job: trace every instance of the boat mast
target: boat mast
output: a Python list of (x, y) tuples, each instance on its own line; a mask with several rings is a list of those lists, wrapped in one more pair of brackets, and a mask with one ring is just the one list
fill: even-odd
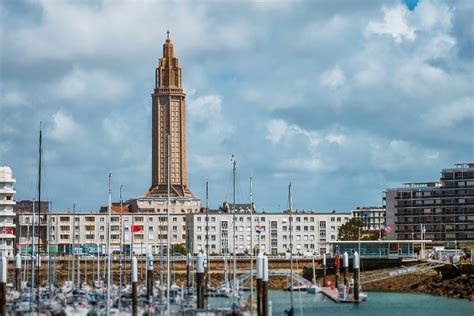
[(41, 188), (42, 166), (42, 124), (40, 121), (39, 142), (39, 149), (38, 172), (38, 237), (37, 244), (38, 254), (37, 275), (36, 274), (38, 290), (37, 293), (37, 299), (39, 303), (39, 298), (40, 276), (40, 262), (41, 258), (40, 254), (41, 226)]
[(210, 261), (209, 242), (209, 215), (208, 190), (208, 180), (206, 180), (206, 262), (207, 260), (205, 267), (205, 293), (207, 293), (209, 281), (209, 265)]
[(122, 282), (122, 261), (123, 253), (122, 255), (123, 247), (123, 241), (124, 235), (123, 226), (123, 222), (122, 205), (123, 207), (122, 198), (122, 189), (123, 185), (120, 185), (120, 189), (119, 193), (120, 199), (120, 231), (121, 235), (120, 242), (120, 248), (119, 269), (119, 287), (118, 291), (119, 293), (118, 308), (120, 309), (121, 302)]
[(237, 294), (236, 273), (236, 161), (233, 155), (232, 154), (233, 160), (233, 215), (232, 219), (233, 223), (233, 273), (233, 303), (235, 303), (236, 298)]
[(74, 291), (75, 285), (75, 213), (75, 202), (73, 205), (73, 219), (72, 240), (72, 264), (71, 283), (72, 288)]
[(254, 291), (253, 282), (253, 272), (254, 274), (253, 263), (254, 252), (253, 243), (253, 224), (254, 226), (253, 219), (253, 203), (252, 182), (252, 177), (250, 177), (250, 184), (249, 182), (250, 188), (250, 213), (251, 211), (250, 220), (250, 240), (251, 238), (250, 245), (251, 251), (250, 255), (251, 255), (250, 265), (251, 269), (250, 276), (250, 282), (251, 286), (250, 291), (250, 311), (253, 311), (253, 289)]
[(108, 208), (107, 235), (107, 301), (106, 305), (107, 311), (107, 316), (111, 315), (110, 314), (110, 297), (111, 277), (111, 266), (110, 245), (110, 240), (111, 236), (110, 235), (111, 213), (112, 204), (111, 195), (111, 173), (109, 173), (109, 199)]
[(290, 221), (289, 219), (290, 240), (290, 262), (291, 282), (291, 301), (290, 299), (291, 305), (291, 315), (293, 315), (294, 297), (294, 291), (293, 286), (294, 288), (293, 271), (293, 240), (292, 231), (293, 227), (292, 208), (292, 194), (291, 181), (289, 184), (288, 196), (289, 210)]
[(167, 183), (167, 210), (168, 208), (167, 215), (167, 314), (170, 315), (170, 286), (171, 282), (170, 279), (171, 275), (170, 266), (170, 255), (171, 247), (170, 224), (170, 209), (171, 205), (170, 200), (170, 185), (171, 179), (170, 156), (171, 147), (170, 140), (170, 134), (168, 132), (168, 137), (167, 163), (168, 167), (167, 174), (168, 172)]
[(30, 310), (32, 311), (31, 307), (33, 299), (33, 291), (35, 284), (34, 280), (35, 280), (34, 272), (35, 268), (35, 246), (34, 242), (35, 230), (35, 214), (36, 210), (35, 203), (36, 203), (35, 199), (33, 199), (33, 203), (31, 229), (31, 279), (31, 283), (30, 304)]

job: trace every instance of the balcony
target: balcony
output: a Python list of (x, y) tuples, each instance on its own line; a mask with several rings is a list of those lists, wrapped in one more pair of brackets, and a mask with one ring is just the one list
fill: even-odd
[(16, 194), (16, 190), (13, 188), (8, 188), (4, 187), (6, 188), (0, 188), (0, 194), (12, 194), (10, 195)]
[(0, 200), (0, 205), (15, 205), (16, 203), (16, 201), (12, 200), (2, 199), (4, 200)]

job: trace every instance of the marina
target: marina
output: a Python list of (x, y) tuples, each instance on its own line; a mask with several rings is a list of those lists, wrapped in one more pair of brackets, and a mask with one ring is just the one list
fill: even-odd
[(394, 2), (332, 0), (164, 1), (98, 0), (78, 1), (0, 1), (0, 57), (0, 316), (446, 316), (474, 316), (474, 187), (473, 136), (474, 64), (472, 29), (474, 5), (467, 1), (401, 0)]

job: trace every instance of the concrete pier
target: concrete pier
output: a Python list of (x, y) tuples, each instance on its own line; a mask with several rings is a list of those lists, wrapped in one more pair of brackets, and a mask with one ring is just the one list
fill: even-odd
[(132, 261), (131, 273), (132, 287), (132, 315), (135, 316), (137, 315), (137, 302), (138, 304), (137, 297), (137, 284), (138, 280), (137, 265), (137, 258), (133, 256)]

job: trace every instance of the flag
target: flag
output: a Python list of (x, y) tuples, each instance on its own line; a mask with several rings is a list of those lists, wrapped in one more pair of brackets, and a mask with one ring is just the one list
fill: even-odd
[(391, 231), (391, 227), (388, 225), (386, 225), (384, 229), (386, 233), (390, 233)]
[(13, 234), (13, 230), (11, 228), (3, 227), (2, 231), (0, 232), (3, 234)]
[(258, 223), (256, 226), (256, 233), (260, 234), (262, 229), (260, 225)]
[(141, 231), (141, 227), (137, 225), (132, 225), (131, 227), (131, 231), (132, 233), (139, 232)]

